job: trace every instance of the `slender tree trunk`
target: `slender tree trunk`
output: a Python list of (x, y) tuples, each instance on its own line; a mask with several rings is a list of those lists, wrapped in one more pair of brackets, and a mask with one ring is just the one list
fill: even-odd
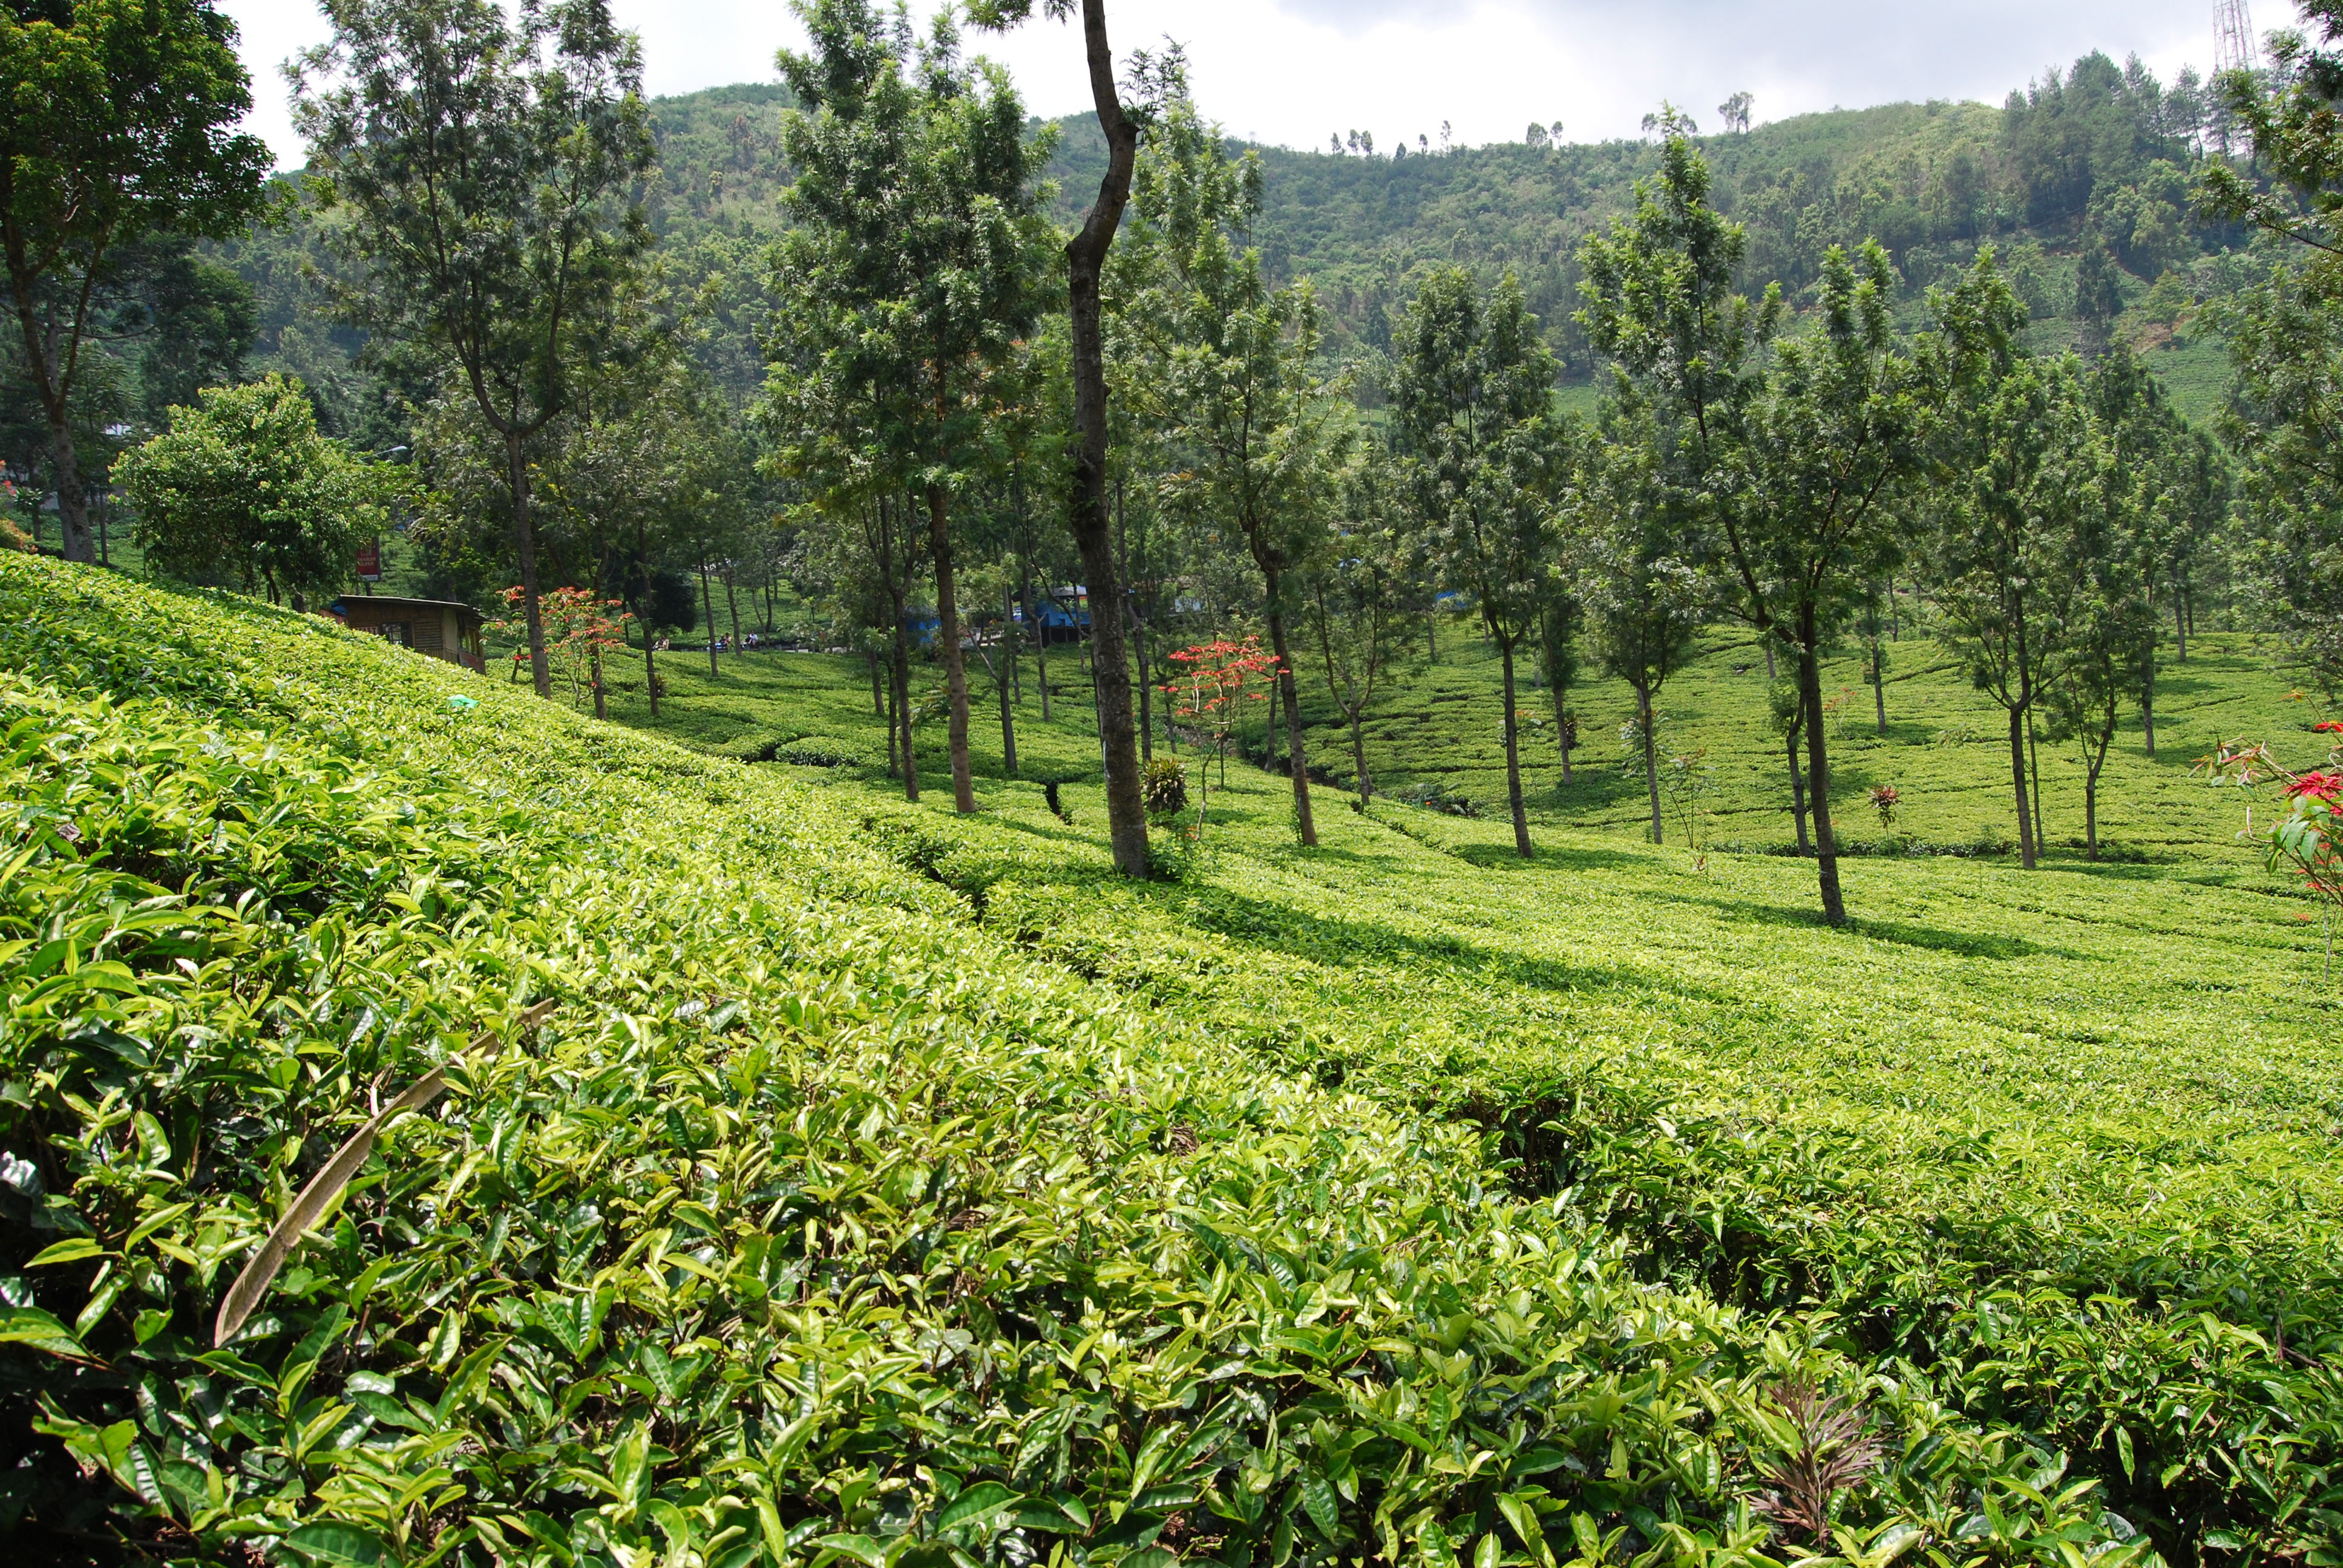
[(659, 686), (655, 662), (655, 649), (656, 638), (647, 623), (645, 629), (645, 648), (646, 689), (650, 717), (655, 720), (659, 715)]
[(884, 719), (888, 716), (882, 691), (880, 661), (875, 654), (866, 649), (866, 661), (869, 671), (874, 711), (874, 716)]
[(508, 487), (513, 508), (513, 528), (523, 592), (524, 616), (533, 685), (538, 698), (551, 697), (551, 675), (544, 638), (536, 546), (529, 513), (529, 485), (521, 434), (517, 430), (506, 433)]
[(901, 725), (898, 709), (891, 657), (888, 666), (884, 718), (888, 735), (889, 759), (889, 777), (901, 778), (900, 754)]
[(57, 498), (61, 536), (60, 555), (67, 561), (91, 564), (96, 556), (86, 510), (86, 496), (67, 421), (72, 374), (57, 363), (57, 330), (45, 330), (35, 316), (36, 278), (13, 266), (11, 271), (20, 326), (35, 394), (44, 409)]
[(2036, 869), (2036, 858), (2033, 824), (2030, 811), (2026, 759), (2026, 737), (2021, 707), (2012, 707), (2009, 710), (2009, 740), (2019, 831), (2022, 868), (2028, 870)]
[(1830, 814), (1828, 762), (1821, 713), (1819, 634), (1815, 608), (1811, 603), (1801, 607), (1798, 650), (1798, 678), (1805, 715), (1805, 729), (1808, 764), (1808, 789), (1813, 821), (1819, 890), (1825, 920), (1835, 926), (1845, 924), (1846, 918), (1838, 871), (1835, 835)]
[(1363, 748), (1363, 730), (1360, 708), (1346, 708), (1353, 749), (1357, 789), (1363, 808), (1372, 798), (1372, 786)]
[(595, 717), (599, 720), (607, 720), (608, 717), (606, 688), (603, 670), (601, 650), (598, 646), (590, 652), (590, 663)]
[(1144, 619), (1136, 619), (1133, 628), (1133, 638), (1138, 673), (1139, 717), (1139, 731), (1142, 763), (1151, 760), (1152, 682), (1148, 653), (1147, 628)]
[(1803, 858), (1812, 853), (1809, 840), (1804, 773), (1797, 754), (1798, 731), (1793, 731), (1786, 738), (1790, 779), (1792, 787), (1795, 839), (1798, 854)]
[(1312, 807), (1303, 732), (1298, 700), (1298, 683), (1291, 653), (1281, 597), (1282, 577), (1276, 572), (1266, 573), (1268, 607), (1267, 622), (1278, 664), (1277, 688), (1284, 711), (1288, 751), (1299, 838), (1304, 847), (1316, 847), (1318, 842)]
[(1513, 639), (1506, 639), (1501, 643), (1504, 711), (1502, 729), (1506, 759), (1508, 799), (1517, 852), (1524, 860), (1533, 859), (1534, 852), (1526, 824), (1525, 805), (1519, 762)]
[(1047, 662), (1047, 630), (1037, 622), (1036, 637), (1037, 678), (1041, 691), (1041, 718), (1045, 724), (1051, 721), (1051, 694)]
[(1438, 660), (1437, 641), (1437, 598), (1427, 614), (1428, 662), (1437, 665)]
[(1550, 683), (1555, 718), (1557, 739), (1562, 763), (1562, 782), (1566, 786), (1573, 781), (1572, 759), (1573, 739), (1567, 716), (1564, 688), (1559, 683)]
[(706, 630), (707, 648), (712, 680), (719, 676), (717, 652), (718, 634), (713, 610), (710, 578), (707, 566), (703, 563), (698, 568), (703, 590), (703, 610)]
[(1896, 597), (1896, 586), (1892, 575), (1888, 580), (1888, 589), (1887, 598), (1890, 620), (1890, 640), (1900, 641), (1900, 627), (1898, 608)]
[(2102, 730), (2095, 755), (2087, 772), (2086, 803), (2087, 850), (2088, 859), (2095, 862), (2100, 859), (2096, 822), (2096, 789), (2107, 755), (2114, 727), (2110, 714), (2108, 726)]
[(2032, 793), (2033, 822), (2037, 859), (2047, 854), (2045, 835), (2046, 825), (2042, 809), (2038, 757), (2038, 741), (2029, 707), (2026, 727), (2027, 745), (2028, 776)]
[(1639, 685), (1636, 689), (1648, 791), (1651, 823), (1651, 840), (1655, 846), (1663, 842), (1663, 817), (1656, 764), (1655, 719), (1649, 687)]
[(2155, 719), (2155, 668), (2152, 652), (2145, 661), (2142, 675), (2141, 709), (2146, 756), (2151, 759), (2156, 759), (2157, 751)]
[[(1109, 446), (1107, 394), (1103, 368), (1101, 273), (1129, 196), (1139, 131), (1119, 103), (1103, 0), (1081, 0), (1085, 51), (1095, 107), (1109, 155), (1098, 195), (1081, 228), (1067, 245), (1077, 441), (1070, 521), (1094, 605), (1121, 606), (1124, 598), (1115, 562), (1105, 490)], [(1128, 665), (1119, 614), (1092, 616), (1099, 648), (1098, 707), (1111, 842), (1116, 865), (1127, 876), (1144, 879), (1150, 871), (1148, 831), (1141, 793)]]
[(1013, 638), (1002, 638), (1003, 668), (996, 676), (1002, 738), (1004, 773), (1011, 778), (1017, 777), (1019, 770), (1016, 746), (1011, 694), (1011, 681), (1015, 657)]
[(969, 705), (964, 657), (961, 649), (950, 539), (948, 533), (947, 496), (941, 486), (930, 486), (927, 494), (930, 544), (938, 598), (939, 638), (942, 647), (947, 681), (949, 754), (955, 808), (961, 815), (976, 810), (969, 751)]
[(2185, 663), (2187, 656), (2187, 638), (2189, 630), (2183, 597), (2177, 593), (2174, 605), (2176, 620), (2177, 644), (2177, 662)]
[(732, 648), (736, 654), (741, 650), (743, 643), (732, 569), (728, 561), (721, 576), (727, 588), (728, 609), (732, 633)]
[(1875, 692), (1877, 736), (1884, 739), (1887, 734), (1887, 722), (1884, 699), (1884, 668), (1881, 663), (1881, 651), (1875, 636), (1872, 645), (1873, 663), (1871, 671)]
[(1015, 615), (1016, 602), (1012, 592), (1004, 586), (1004, 611), (1002, 644), (1007, 655), (1012, 706), (1021, 706), (1021, 674), (1016, 656), (1018, 645), (1017, 619)]
[(914, 719), (910, 700), (910, 645), (904, 598), (899, 594), (895, 599), (895, 624), (892, 676), (897, 722), (900, 728), (902, 775), (907, 799), (915, 803), (920, 797), (913, 739)]

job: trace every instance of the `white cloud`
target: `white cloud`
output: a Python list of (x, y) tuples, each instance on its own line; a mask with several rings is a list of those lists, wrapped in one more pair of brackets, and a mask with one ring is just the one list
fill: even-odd
[[(1236, 135), (1302, 146), (1322, 146), (1330, 132), (1372, 131), (1379, 147), (1437, 132), (1444, 119), (1463, 144), (1519, 137), (1527, 122), (1562, 120), (1574, 139), (1633, 135), (1643, 115), (1668, 98), (1706, 122), (1728, 93), (1753, 91), (1759, 118), (1908, 98), (2001, 98), (2011, 88), (2094, 47), (2118, 57), (2136, 52), (2167, 76), (2183, 63), (2209, 64), (2212, 7), (2199, 0), (1951, 0), (1932, 5), (1849, 0), (1489, 0), (1435, 7), (1376, 0), (1131, 0), (1109, 12), (1119, 49), (1158, 48), (1168, 35), (1188, 46), (1199, 103)], [(614, 0), (620, 21), (642, 34), (650, 91), (666, 95), (733, 82), (774, 80), (773, 51), (799, 35), (792, 16), (773, 0)], [(253, 124), (287, 160), (298, 161), (277, 64), (327, 34), (324, 20), (307, 0), (220, 0), (240, 25), (259, 104)], [(1089, 107), (1078, 32), (1038, 20), (1009, 36), (971, 41), (1011, 68), (1034, 111), (1055, 116)], [(2290, 19), (2265, 0), (2264, 26)]]

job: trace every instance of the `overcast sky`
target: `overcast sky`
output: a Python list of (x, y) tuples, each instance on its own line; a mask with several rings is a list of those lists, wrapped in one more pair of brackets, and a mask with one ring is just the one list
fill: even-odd
[[(1753, 92), (1759, 122), (1817, 109), (1935, 97), (1999, 102), (2010, 89), (2095, 47), (2120, 59), (2135, 52), (2167, 78), (2184, 63), (2210, 67), (2214, 0), (1120, 0), (1108, 13), (1118, 49), (1157, 46), (1167, 35), (1187, 45), (1199, 105), (1239, 136), (1322, 148), (1331, 132), (1372, 131), (1379, 149), (1452, 126), (1460, 144), (1520, 138), (1527, 123), (1562, 121), (1574, 141), (1634, 135), (1642, 116), (1668, 98), (1713, 127), (1715, 105), (1736, 89)], [(613, 0), (619, 19), (642, 35), (649, 91), (660, 95), (742, 81), (773, 81), (772, 53), (799, 35), (782, 0)], [(327, 33), (313, 0), (216, 0), (239, 25), (259, 104), (253, 124), (288, 162), (299, 162), (277, 65)], [(1090, 107), (1077, 30), (1038, 21), (980, 46), (1011, 67), (1032, 111), (1052, 116)], [(2290, 7), (2262, 0), (2254, 23), (2264, 29), (2291, 22)]]

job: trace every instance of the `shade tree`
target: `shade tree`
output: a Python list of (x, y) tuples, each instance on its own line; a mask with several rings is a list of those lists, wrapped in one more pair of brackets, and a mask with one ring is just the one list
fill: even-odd
[(1273, 286), (1259, 252), (1245, 241), (1262, 202), (1258, 158), (1227, 156), (1218, 133), (1182, 95), (1167, 102), (1135, 174), (1129, 231), (1109, 276), (1116, 304), (1108, 339), (1118, 388), (1163, 443), (1166, 463), (1156, 490), (1166, 508), (1200, 529), (1222, 528), (1242, 543), (1262, 579), (1262, 616), (1274, 658), (1299, 839), (1316, 844), (1293, 630), (1308, 600), (1302, 579), (1325, 554), (1335, 472), (1348, 437), (1342, 405), (1316, 367), (1321, 315), (1309, 285)]
[(1550, 590), (1555, 543), (1554, 497), (1562, 457), (1551, 418), (1555, 363), (1512, 274), (1486, 289), (1461, 266), (1446, 266), (1427, 273), (1394, 333), (1392, 375), (1392, 426), (1433, 574), (1469, 594), (1501, 660), (1503, 704), (1502, 735), (1516, 852), (1532, 858), (1520, 768), (1516, 652), (1537, 626)]
[(1304, 617), (1324, 673), (1327, 689), (1349, 728), (1357, 793), (1362, 806), (1373, 796), (1373, 785), (1364, 747), (1363, 719), (1380, 688), (1404, 658), (1403, 620), (1408, 612), (1413, 552), (1405, 533), (1407, 518), (1395, 467), (1379, 444), (1365, 440), (1355, 448), (1338, 478), (1334, 539), (1307, 582)]
[(767, 395), (768, 418), (784, 444), (802, 437), (807, 409), (846, 401), (868, 416), (866, 452), (894, 486), (921, 498), (949, 703), (950, 765), (957, 809), (975, 810), (951, 508), (977, 481), (991, 453), (986, 427), (1048, 297), (1051, 231), (1040, 209), (1037, 183), (1051, 140), (1029, 136), (1023, 105), (1001, 67), (964, 57), (952, 12), (940, 13), (923, 39), (869, 0), (799, 0), (796, 9), (813, 41), (810, 52), (780, 54), (781, 73), (801, 107), (783, 118), (782, 146), (797, 175), (784, 199), (794, 224), (778, 247), (771, 287), (777, 299)]
[(639, 198), (656, 156), (642, 102), (639, 45), (613, 23), (606, 0), (560, 0), (508, 12), (490, 0), (325, 0), (333, 38), (297, 58), (295, 122), (308, 144), (307, 193), (327, 221), (319, 226), (347, 266), (333, 280), (333, 306), (345, 321), (441, 367), (503, 450), (504, 508), (521, 587), (533, 681), (540, 697), (552, 689), (539, 610), (538, 543), (531, 510), (532, 458), (538, 437), (566, 409), (583, 369), (604, 357), (650, 242)]
[(1762, 394), (1749, 407), (1730, 502), (1720, 510), (1718, 573), (1727, 587), (1723, 603), (1761, 635), (1780, 638), (1794, 657), (1804, 711), (1808, 790), (1823, 914), (1834, 925), (1846, 920), (1830, 811), (1828, 756), (1820, 684), (1821, 663), (1870, 584), (1896, 567), (1901, 542), (1892, 525), (1898, 486), (1916, 469), (1924, 405), (1914, 367), (1888, 322), (1892, 284), (1885, 251), (1869, 243), (1854, 257), (1834, 246), (1824, 257), (1818, 306), (1809, 329), (1779, 343)]
[(17, 5), (6, 19), (0, 55), (0, 250), (27, 386), (39, 410), (66, 559), (95, 561), (97, 543), (88, 518), (89, 484), (75, 441), (77, 395), (110, 288), (141, 241), (160, 236), (224, 238), (242, 231), (262, 207), (270, 156), (261, 138), (235, 129), (252, 106), (248, 77), (236, 53), (236, 26), (206, 0), (129, 0), (117, 4)]

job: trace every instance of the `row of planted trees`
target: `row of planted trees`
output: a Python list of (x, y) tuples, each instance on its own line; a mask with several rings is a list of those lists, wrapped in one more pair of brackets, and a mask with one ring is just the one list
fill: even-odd
[[(1146, 129), (1102, 286), (1098, 349), (1112, 435), (1101, 471), (1085, 470), (1080, 333), (1059, 331), (1047, 308), (1063, 282), (1034, 194), (1043, 156), (1004, 77), (965, 62), (946, 23), (918, 41), (855, 0), (808, 7), (815, 51), (784, 62), (805, 111), (789, 123), (794, 232), (777, 274), (777, 355), (764, 414), (839, 574), (890, 644), (897, 750), (910, 759), (909, 614), (917, 584), (932, 581), (956, 803), (971, 810), (967, 666), (964, 581), (984, 582), (978, 604), (1041, 619), (1034, 587), (1078, 567), (1089, 586), (1102, 739), (1111, 784), (1130, 638), (1143, 705), (1172, 620), (1264, 636), (1299, 837), (1316, 841), (1300, 684), (1316, 670), (1349, 723), (1358, 789), (1370, 789), (1361, 726), (1387, 668), (1442, 595), (1471, 608), (1500, 660), (1508, 805), (1519, 851), (1532, 853), (1522, 779), (1523, 659), (1534, 656), (1566, 761), (1574, 727), (1564, 701), (1583, 655), (1634, 690), (1654, 837), (1662, 833), (1658, 702), (1705, 626), (1737, 621), (1790, 676), (1782, 725), (1808, 809), (1825, 913), (1841, 919), (1822, 673), (1826, 658), (1861, 642), (1885, 719), (1881, 608), (1903, 581), (1979, 685), (2007, 709), (2018, 846), (2031, 867), (2040, 842), (2027, 759), (2037, 729), (2083, 739), (2090, 799), (2118, 726), (2136, 714), (2151, 744), (2160, 625), (2171, 615), (2184, 658), (2193, 561), (2227, 511), (2227, 474), (2212, 443), (2185, 427), (2128, 355), (2032, 357), (2019, 346), (2026, 315), (1986, 251), (1955, 286), (1932, 293), (1920, 331), (1893, 326), (1894, 280), (1878, 248), (1826, 254), (1812, 299), (1739, 292), (1741, 230), (1708, 204), (1708, 169), (1679, 126), (1634, 213), (1584, 244), (1584, 327), (1613, 364), (1611, 388), (1591, 420), (1557, 412), (1554, 362), (1516, 285), (1444, 266), (1423, 270), (1384, 359), (1330, 366), (1310, 284), (1275, 282), (1249, 238), (1262, 201), (1258, 163), (1231, 155), (1186, 95), (1177, 56), (1139, 63)], [(1072, 511), (1095, 478), (1108, 537), (1076, 564), (1035, 518)], [(1012, 644), (999, 640), (1003, 749), (1013, 759)], [(1134, 769), (1152, 726), (1123, 707)]]

